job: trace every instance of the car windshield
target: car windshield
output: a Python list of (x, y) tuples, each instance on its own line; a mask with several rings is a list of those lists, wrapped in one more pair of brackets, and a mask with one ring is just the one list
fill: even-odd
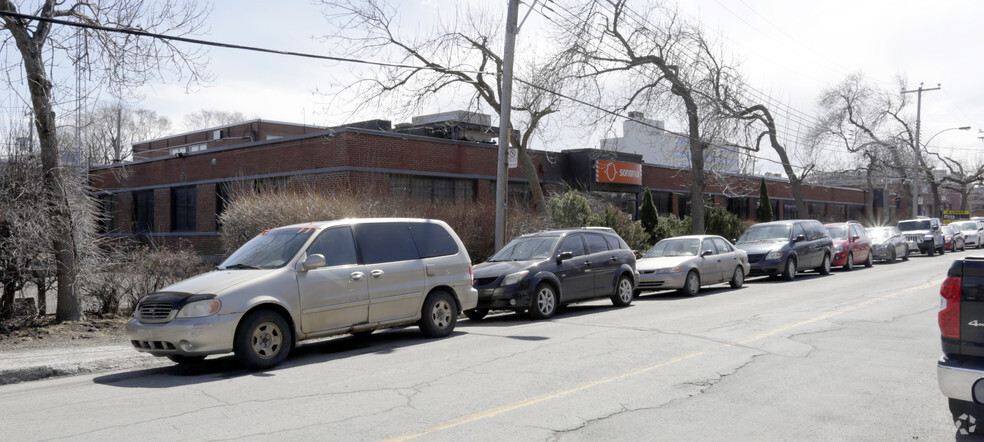
[(282, 267), (291, 260), (314, 232), (314, 228), (283, 228), (265, 231), (239, 248), (218, 267), (223, 270), (230, 269), (265, 269)]
[(559, 236), (535, 236), (515, 239), (502, 248), (499, 252), (492, 256), (488, 261), (518, 261), (542, 259), (549, 258)]
[(887, 228), (875, 228), (871, 229), (866, 229), (866, 231), (871, 238), (888, 238), (892, 236), (891, 229)]
[(788, 241), (790, 238), (790, 226), (786, 224), (762, 226), (752, 226), (740, 237), (736, 244), (750, 243), (755, 242), (769, 242)]
[(642, 257), (644, 258), (683, 256), (697, 256), (700, 244), (700, 239), (692, 238), (684, 239), (665, 239), (659, 242)]
[(959, 229), (965, 231), (976, 232), (978, 229), (978, 225), (976, 221), (969, 222), (965, 222), (953, 223), (948, 225)]
[(924, 230), (930, 230), (931, 225), (929, 220), (915, 220), (913, 221), (905, 221), (899, 222), (898, 228), (903, 231)]
[(848, 228), (845, 226), (827, 226), (826, 228), (828, 232), (832, 239), (837, 240), (846, 240), (848, 233)]
[(942, 228), (943, 233), (947, 235), (953, 235), (956, 231), (956, 230), (953, 226), (947, 225)]

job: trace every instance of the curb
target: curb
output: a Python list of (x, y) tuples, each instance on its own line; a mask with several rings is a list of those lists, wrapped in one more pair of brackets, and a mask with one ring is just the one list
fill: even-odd
[(103, 347), (51, 350), (28, 350), (8, 353), (0, 357), (0, 385), (5, 385), (51, 378), (124, 369), (161, 366), (169, 364), (168, 360), (136, 352), (127, 346), (109, 346)]

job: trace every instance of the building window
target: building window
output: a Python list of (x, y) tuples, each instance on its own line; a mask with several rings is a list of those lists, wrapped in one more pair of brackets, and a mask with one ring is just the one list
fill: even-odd
[(189, 153), (203, 151), (207, 149), (207, 143), (199, 143), (201, 144), (197, 144), (189, 146), (188, 147), (188, 151)]
[(736, 198), (727, 198), (727, 210), (731, 213), (736, 215), (740, 219), (748, 219), (752, 218), (749, 208), (750, 206), (750, 198), (744, 197), (740, 197)]
[(229, 205), (230, 201), (231, 190), (233, 183), (229, 182), (216, 183), (215, 196), (215, 206), (216, 228), (217, 232), (222, 230), (221, 216)]
[(99, 212), (98, 223), (98, 232), (105, 233), (114, 232), (118, 230), (118, 221), (117, 214), (118, 196), (115, 194), (103, 194), (98, 196), (98, 208)]
[(476, 185), (474, 180), (461, 180), (453, 179), (393, 174), (389, 176), (390, 190), (391, 194), (398, 194), (407, 195), (414, 199), (431, 202), (470, 202), (476, 199)]
[(783, 219), (798, 219), (798, 211), (795, 203), (791, 202), (783, 202)]
[(175, 155), (183, 154), (186, 152), (186, 148), (187, 147), (183, 146), (182, 147), (178, 147), (170, 148), (169, 151), (170, 155), (174, 156)]
[(864, 217), (864, 206), (854, 205), (848, 206), (849, 215), (848, 219), (859, 220)]
[(288, 180), (289, 177), (284, 176), (282, 177), (275, 177), (259, 179), (254, 180), (254, 189), (257, 194), (272, 193), (279, 193), (287, 190)]
[(677, 214), (680, 219), (691, 214), (690, 199), (690, 194), (677, 194), (677, 198), (678, 204), (677, 206), (678, 212)]
[(187, 187), (173, 188), (171, 191), (171, 223), (172, 231), (192, 231), (196, 230), (196, 187)]
[(665, 217), (672, 213), (672, 194), (668, 192), (652, 192), (653, 201), (659, 215)]
[(809, 217), (813, 219), (824, 220), (826, 216), (826, 205), (823, 203), (808, 203), (808, 207)]
[(152, 189), (145, 191), (133, 192), (133, 233), (147, 233), (153, 231), (154, 227), (154, 193)]

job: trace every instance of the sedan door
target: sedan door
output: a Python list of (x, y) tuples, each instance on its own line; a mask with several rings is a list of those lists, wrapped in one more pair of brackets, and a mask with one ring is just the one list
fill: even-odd
[(298, 272), (297, 279), (301, 309), (301, 328), (304, 333), (311, 333), (347, 327), (368, 322), (369, 301), (367, 277), (364, 266), (358, 263), (354, 240), (349, 225), (325, 230), (312, 243), (306, 252), (308, 256), (319, 254), (325, 257), (326, 265), (322, 267)]
[[(736, 268), (742, 265), (741, 256), (727, 241), (722, 238), (715, 237), (710, 239), (716, 247), (721, 258), (722, 267), (721, 282), (725, 282), (730, 281), (735, 269)], [(743, 267), (742, 271), (746, 273), (748, 269)]]

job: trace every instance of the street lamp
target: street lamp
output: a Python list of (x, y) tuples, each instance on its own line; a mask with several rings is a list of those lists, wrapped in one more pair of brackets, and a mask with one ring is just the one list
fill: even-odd
[[(917, 158), (916, 171), (916, 175), (913, 180), (913, 185), (912, 194), (913, 198), (912, 202), (913, 206), (913, 215), (914, 217), (918, 215), (918, 202), (921, 166), (921, 146), (923, 144), (918, 142), (918, 131), (916, 140), (917, 144), (916, 152)], [(955, 127), (945, 129), (938, 132), (930, 137), (925, 144), (926, 146), (930, 145), (932, 140), (937, 136), (945, 132), (956, 130), (966, 131), (971, 129), (970, 125), (969, 126)]]

